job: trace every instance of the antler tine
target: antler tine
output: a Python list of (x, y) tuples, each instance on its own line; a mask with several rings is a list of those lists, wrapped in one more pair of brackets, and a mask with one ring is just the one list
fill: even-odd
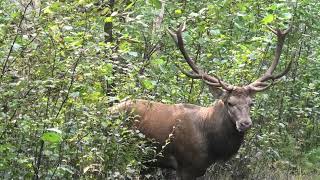
[(174, 62), (175, 66), (177, 66), (182, 73), (189, 77), (193, 79), (202, 79), (202, 76), (200, 74), (196, 74), (189, 72), (186, 71), (177, 64), (175, 63)]
[(234, 86), (232, 85), (230, 85), (220, 80), (221, 79), (216, 76), (217, 75), (212, 75), (218, 80), (219, 85), (224, 89), (228, 91), (232, 91), (234, 88)]
[(287, 66), (283, 71), (283, 72), (280, 73), (274, 76), (273, 75), (273, 79), (278, 79), (282, 77), (283, 76), (288, 73), (292, 65), (293, 61), (293, 60), (292, 58)]
[(273, 33), (274, 32), (277, 36), (277, 38), (278, 40), (275, 52), (275, 56), (273, 61), (271, 65), (263, 76), (259, 79), (257, 80), (261, 81), (265, 81), (269, 79), (268, 77), (271, 76), (279, 62), (279, 61), (281, 54), (285, 38), (286, 34), (287, 36), (288, 31), (283, 31), (283, 32), (278, 29), (277, 30), (273, 30), (273, 29), (269, 27)]
[(233, 86), (226, 83), (222, 81), (216, 76), (211, 76), (207, 74), (201, 69), (197, 67), (197, 66), (192, 59), (188, 54), (185, 48), (184, 42), (182, 36), (182, 32), (186, 30), (186, 21), (179, 26), (178, 30), (174, 31), (168, 28), (168, 31), (171, 36), (174, 40), (176, 44), (183, 56), (187, 63), (191, 68), (194, 73), (190, 73), (185, 71), (181, 68), (179, 67), (182, 73), (183, 73), (189, 77), (195, 79), (203, 79), (206, 84), (217, 87), (221, 87), (224, 89), (229, 91), (233, 89)]
[(196, 66), (194, 62), (190, 57), (185, 49), (185, 47), (184, 42), (182, 37), (182, 33), (186, 28), (186, 26), (185, 22), (182, 24), (181, 24), (178, 30), (179, 31), (176, 31), (177, 40), (177, 44), (181, 52), (188, 64), (194, 72), (199, 73), (200, 73), (200, 71), (198, 67)]
[(271, 88), (271, 85), (275, 84), (272, 82), (270, 83), (263, 87), (263, 86), (258, 87), (260, 86), (249, 86), (250, 88), (250, 90), (257, 92), (263, 91), (269, 88), (270, 86)]
[(277, 36), (277, 44), (275, 52), (274, 59), (272, 62), (272, 63), (263, 76), (262, 76), (252, 83), (248, 85), (251, 90), (256, 91), (261, 91), (266, 89), (270, 87), (273, 83), (268, 83), (268, 85), (263, 85), (260, 83), (264, 83), (267, 81), (271, 80), (273, 81), (280, 78), (286, 74), (290, 69), (292, 62), (291, 60), (290, 62), (283, 72), (280, 73), (276, 75), (273, 75), (273, 73), (279, 63), (280, 58), (286, 35), (288, 34), (291, 29), (291, 27), (283, 31), (276, 29), (276, 30), (268, 26), (266, 27)]
[(193, 79), (201, 79), (208, 85), (209, 85), (217, 87), (222, 87), (224, 89), (231, 91), (233, 87), (230, 87), (230, 85), (228, 85), (223, 82), (217, 77), (215, 76), (216, 79), (218, 79), (218, 83), (214, 83), (207, 80), (205, 79), (210, 79), (210, 75), (209, 77), (205, 74), (202, 75), (198, 74), (191, 73), (186, 71), (177, 64), (175, 62), (175, 64), (179, 69), (182, 73), (189, 77)]

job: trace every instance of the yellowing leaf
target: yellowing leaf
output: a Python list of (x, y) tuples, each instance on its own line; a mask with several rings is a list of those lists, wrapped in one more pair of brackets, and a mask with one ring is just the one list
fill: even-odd
[(110, 22), (108, 23), (113, 22), (113, 18), (111, 17), (106, 17), (104, 21), (105, 22), (107, 23)]
[(272, 20), (273, 22), (275, 18), (273, 14), (269, 14), (260, 21), (264, 24), (268, 24), (272, 22)]
[(176, 11), (175, 9), (175, 14), (179, 15), (182, 14), (182, 10), (181, 9), (177, 9)]

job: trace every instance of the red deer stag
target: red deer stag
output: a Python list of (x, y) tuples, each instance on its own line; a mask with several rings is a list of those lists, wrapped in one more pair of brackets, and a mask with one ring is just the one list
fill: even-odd
[(273, 62), (264, 74), (251, 84), (243, 86), (237, 86), (231, 85), (223, 81), (215, 75), (211, 76), (198, 68), (185, 49), (182, 37), (182, 33), (185, 29), (185, 23), (179, 26), (178, 31), (169, 31), (186, 61), (191, 68), (193, 72), (181, 71), (189, 77), (202, 80), (211, 87), (218, 88), (224, 91), (223, 97), (211, 107), (202, 107), (190, 104), (176, 104), (170, 105), (157, 102), (142, 100), (131, 100), (123, 102), (112, 108), (110, 112), (132, 112), (137, 118), (136, 128), (148, 137), (153, 139), (163, 145), (172, 133), (170, 137), (170, 143), (163, 149), (163, 156), (157, 160), (157, 166), (165, 168), (170, 168), (177, 171), (177, 179), (190, 180), (203, 175), (211, 164), (218, 160), (225, 160), (229, 158), (237, 152), (243, 140), (245, 131), (251, 127), (252, 123), (250, 116), (250, 106), (252, 106), (252, 97), (254, 93), (265, 90), (272, 85), (274, 81), (282, 77), (289, 71), (292, 61), (288, 65), (280, 74), (272, 75), (279, 61), (285, 38), (288, 33), (290, 28), (284, 31), (270, 29), (277, 37), (277, 43)]

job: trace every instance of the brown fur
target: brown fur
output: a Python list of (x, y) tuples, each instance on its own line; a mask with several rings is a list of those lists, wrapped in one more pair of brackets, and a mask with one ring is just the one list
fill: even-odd
[(157, 165), (161, 167), (170, 168), (177, 170), (177, 176), (181, 179), (193, 179), (203, 175), (208, 167), (214, 162), (218, 160), (225, 160), (229, 158), (237, 152), (243, 140), (244, 133), (237, 131), (236, 122), (240, 120), (245, 121), (251, 121), (249, 115), (240, 113), (240, 117), (233, 117), (226, 104), (229, 100), (233, 98), (237, 100), (237, 109), (241, 111), (248, 110), (248, 103), (252, 102), (247, 92), (240, 89), (226, 95), (223, 99), (218, 101), (211, 107), (202, 107), (190, 104), (176, 104), (170, 105), (157, 102), (142, 100), (131, 100), (123, 102), (111, 109), (112, 112), (118, 112), (120, 111), (131, 112), (135, 115), (138, 122), (136, 126), (140, 131), (148, 137), (154, 139), (162, 145), (165, 143), (171, 133), (173, 134), (169, 144), (164, 150), (164, 157), (158, 159)]

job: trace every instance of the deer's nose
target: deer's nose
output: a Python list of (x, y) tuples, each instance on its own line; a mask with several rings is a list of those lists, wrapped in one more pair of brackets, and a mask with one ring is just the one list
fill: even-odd
[(252, 122), (250, 121), (243, 121), (245, 122), (241, 122), (240, 125), (246, 129), (251, 127), (252, 126)]

